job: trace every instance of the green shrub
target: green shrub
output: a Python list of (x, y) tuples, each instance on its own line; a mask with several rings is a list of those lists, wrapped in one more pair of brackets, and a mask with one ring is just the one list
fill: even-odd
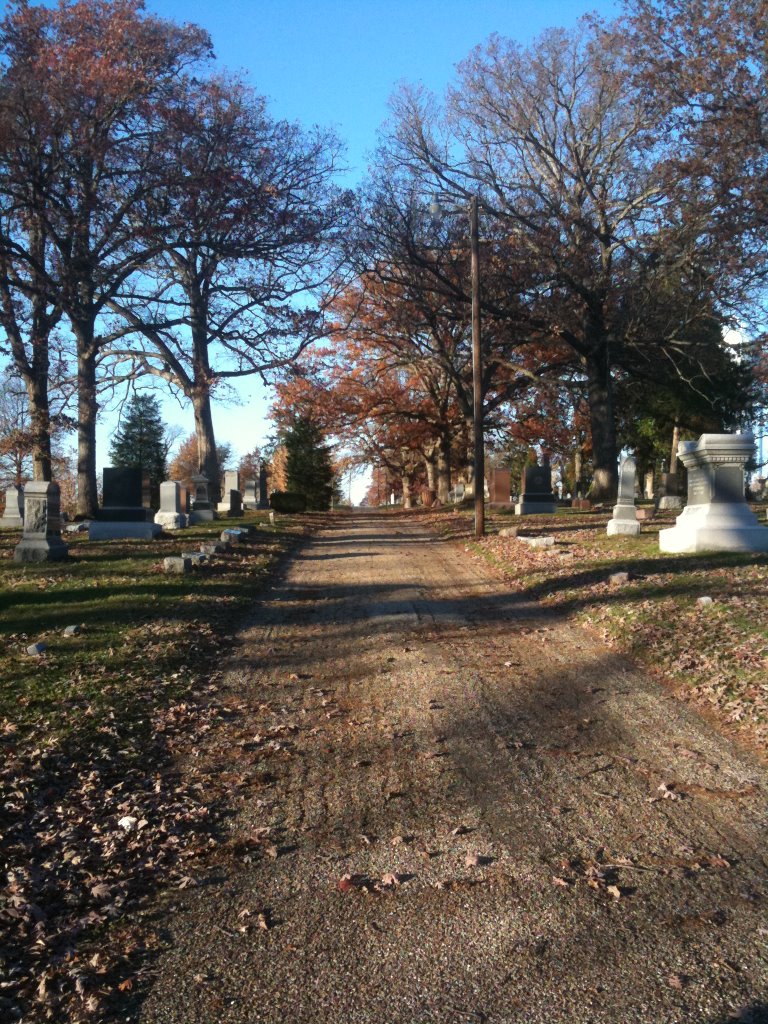
[(296, 492), (288, 491), (274, 491), (270, 496), (270, 507), (277, 512), (286, 513), (300, 513), (306, 511), (307, 501), (305, 495)]

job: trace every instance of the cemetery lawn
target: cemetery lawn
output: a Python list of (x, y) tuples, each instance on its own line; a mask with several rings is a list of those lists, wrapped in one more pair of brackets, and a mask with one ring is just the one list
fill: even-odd
[[(472, 538), (473, 520), (466, 508), (457, 513), (442, 511), (429, 514), (441, 534), (463, 539), (517, 591), (572, 616), (601, 637), (608, 646), (628, 654), (671, 685), (679, 698), (694, 701), (704, 712), (714, 714), (720, 724), (739, 732), (742, 740), (755, 745), (765, 758), (768, 722), (768, 554), (713, 553), (690, 555), (672, 555), (658, 551), (658, 530), (672, 526), (677, 513), (658, 513), (651, 522), (643, 522), (639, 538), (606, 536), (609, 513), (560, 511), (556, 516), (521, 517), (492, 510), (487, 519), (487, 536), (478, 542)], [(552, 535), (555, 548), (534, 550), (512, 537), (499, 537), (500, 528), (518, 526), (520, 536)], [(610, 575), (629, 572), (628, 582), (609, 582)], [(697, 601), (709, 597), (712, 603)]]
[[(189, 885), (194, 858), (216, 846), (218, 793), (182, 766), (196, 755), (197, 744), (227, 716), (215, 699), (219, 659), (233, 649), (237, 629), (282, 555), (308, 530), (307, 518), (270, 528), (266, 514), (252, 513), (242, 519), (201, 525), (152, 541), (89, 542), (84, 535), (66, 534), (71, 556), (67, 562), (17, 566), (12, 558), (20, 533), (6, 530), (0, 536), (0, 844), (4, 891), (0, 898), (0, 1020), (29, 1020), (97, 1018), (103, 1010), (101, 993), (126, 981), (125, 958), (137, 953), (136, 931), (122, 922), (124, 908), (164, 887)], [(253, 538), (186, 575), (165, 575), (162, 558), (197, 549), (201, 542), (216, 540), (224, 527), (251, 523), (261, 526)], [(38, 641), (47, 647), (40, 657), (26, 653)], [(64, 636), (67, 626), (80, 626), (78, 635)], [(100, 952), (105, 928), (111, 935)]]

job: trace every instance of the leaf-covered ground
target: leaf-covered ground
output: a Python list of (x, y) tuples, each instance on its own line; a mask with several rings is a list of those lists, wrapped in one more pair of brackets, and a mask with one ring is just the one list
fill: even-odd
[[(613, 647), (626, 652), (671, 682), (682, 699), (693, 699), (729, 726), (736, 725), (745, 740), (754, 741), (765, 757), (768, 734), (768, 555), (716, 553), (692, 555), (668, 555), (659, 551), (658, 530), (674, 525), (675, 513), (662, 513), (643, 525), (639, 538), (606, 536), (607, 513), (562, 511), (555, 516), (520, 517), (495, 511), (489, 515), (487, 536), (480, 542), (469, 541), (472, 525), (471, 515), (464, 509), (431, 513), (429, 517), (444, 535), (467, 539), (471, 546), (501, 572), (512, 587), (582, 621)], [(516, 525), (520, 536), (553, 536), (556, 544), (551, 549), (534, 549), (514, 537), (501, 537), (498, 531)], [(610, 582), (612, 574), (629, 573), (627, 582)]]
[[(163, 573), (163, 557), (197, 548), (202, 540), (216, 540), (226, 521), (151, 542), (90, 543), (81, 536), (67, 536), (71, 557), (67, 563), (21, 566), (11, 561), (18, 533), (0, 535), (0, 932), (0, 1020), (92, 1021), (109, 1017), (111, 996), (133, 988), (154, 938), (150, 929), (136, 927), (136, 912), (162, 889), (195, 885), (195, 861), (218, 849), (225, 780), (213, 779), (195, 763), (201, 742), (230, 718), (232, 711), (217, 698), (218, 660), (232, 649), (239, 619), (256, 598), (276, 560), (307, 527), (273, 528), (264, 523), (250, 540), (182, 577)], [(47, 646), (41, 657), (28, 654), (28, 646), (40, 642)], [(80, 626), (78, 635), (64, 636), (66, 626)]]

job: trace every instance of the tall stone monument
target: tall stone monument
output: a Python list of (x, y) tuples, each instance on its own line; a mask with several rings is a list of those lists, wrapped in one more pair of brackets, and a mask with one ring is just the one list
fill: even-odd
[(189, 516), (190, 525), (201, 522), (212, 521), (216, 519), (216, 513), (209, 497), (208, 487), (209, 483), (208, 478), (201, 474), (192, 475), (191, 481), (194, 489), (194, 495), (192, 503), (192, 510)]
[(549, 460), (545, 455), (541, 465), (537, 464), (526, 466), (521, 485), (521, 500), (515, 506), (515, 513), (519, 515), (542, 514), (554, 514), (557, 508), (555, 496), (552, 490), (552, 474)]
[(269, 509), (268, 471), (267, 462), (261, 462), (259, 476), (259, 494), (258, 509)]
[(226, 471), (224, 475), (224, 481), (222, 495), (222, 501), (217, 505), (218, 511), (228, 516), (240, 516), (242, 513), (242, 495), (240, 489), (239, 473), (236, 471)]
[(24, 513), (24, 493), (22, 488), (14, 485), (6, 489), (6, 498), (4, 514), (0, 520), (0, 528), (11, 528), (20, 529), (23, 527)]
[(256, 509), (258, 506), (257, 481), (253, 479), (244, 480), (243, 503), (244, 507), (250, 509)]
[(636, 472), (636, 463), (634, 457), (625, 457), (620, 463), (617, 503), (614, 507), (612, 519), (607, 523), (607, 536), (619, 535), (638, 536), (640, 532), (640, 524), (637, 519), (635, 504)]
[(180, 487), (176, 481), (164, 481), (160, 486), (160, 510), (155, 514), (154, 522), (159, 525), (165, 530), (175, 530), (184, 528), (187, 524), (187, 515), (182, 511)]
[(56, 482), (31, 481), (24, 487), (24, 530), (22, 539), (14, 551), (14, 562), (31, 562), (58, 561), (68, 558), (68, 547), (62, 542), (60, 522), (60, 488)]
[(703, 434), (698, 441), (681, 442), (677, 453), (688, 473), (688, 504), (672, 528), (661, 531), (659, 535), (660, 550), (667, 552), (732, 551), (759, 552), (768, 551), (768, 528), (761, 525), (746, 503), (744, 481), (744, 466), (754, 450), (754, 439), (751, 433), (737, 434)]

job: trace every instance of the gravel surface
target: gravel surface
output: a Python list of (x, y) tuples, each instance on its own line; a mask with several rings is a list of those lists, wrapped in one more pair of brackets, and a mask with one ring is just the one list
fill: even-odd
[(578, 627), (509, 593), (470, 552), (427, 533), (414, 517), (370, 513), (348, 516), (306, 542), (252, 618), (221, 687), (252, 707), (253, 743), (268, 771), (258, 795), (235, 812), (233, 834), (259, 839), (234, 873), (181, 893), (164, 911), (170, 949), (159, 959), (154, 986), (135, 1019), (150, 1024), (214, 1024), (218, 1022), (385, 1024), (545, 1022), (663, 1024), (767, 1020), (768, 999), (765, 816), (766, 770), (692, 710)]

